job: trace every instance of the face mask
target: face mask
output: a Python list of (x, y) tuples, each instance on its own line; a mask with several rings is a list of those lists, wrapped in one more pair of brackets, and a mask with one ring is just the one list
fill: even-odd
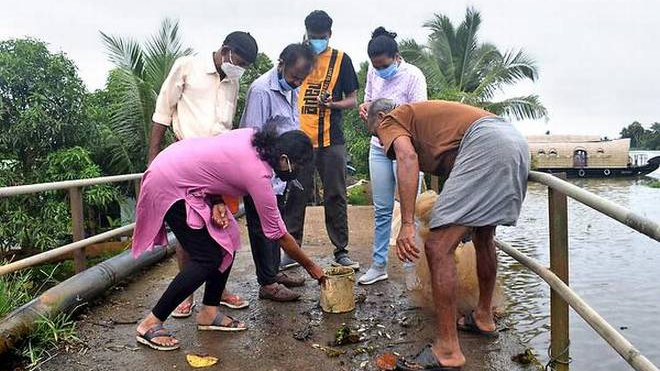
[(310, 39), (309, 42), (310, 45), (313, 50), (317, 55), (320, 54), (328, 48), (328, 39)]
[(298, 173), (297, 168), (294, 172), (289, 161), (288, 157), (285, 156), (288, 166), (288, 170), (282, 170), (278, 168), (274, 170), (278, 178), (285, 182), (293, 181), (298, 178)]
[(379, 77), (380, 77), (386, 80), (391, 80), (396, 74), (398, 70), (399, 65), (395, 62), (391, 63), (387, 68), (381, 69), (376, 71)]
[(245, 68), (235, 65), (232, 60), (232, 53), (230, 49), (229, 54), (229, 62), (223, 62), (221, 65), (221, 69), (230, 80), (239, 80), (245, 71)]
[(283, 73), (278, 73), (279, 80), (279, 84), (281, 88), (284, 92), (287, 92), (296, 89), (296, 87), (292, 85), (284, 78)]

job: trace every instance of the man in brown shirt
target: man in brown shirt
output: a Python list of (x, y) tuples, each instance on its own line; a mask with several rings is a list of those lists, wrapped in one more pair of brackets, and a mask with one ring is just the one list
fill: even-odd
[[(465, 360), (458, 342), (457, 329), (491, 337), (498, 335), (492, 313), (492, 297), (496, 279), (497, 267), (494, 238), (496, 225), (515, 225), (524, 199), (529, 168), (529, 154), (525, 138), (508, 122), (484, 110), (455, 102), (429, 101), (396, 106), (390, 99), (378, 99), (370, 105), (367, 123), (370, 131), (379, 137), (389, 157), (396, 159), (402, 223), (397, 240), (397, 253), (400, 260), (411, 261), (419, 257), (419, 250), (415, 243), (415, 228), (414, 213), (419, 171), (440, 176), (446, 180), (432, 211), (430, 225), (431, 231), (424, 247), (431, 273), (433, 293), (436, 305), (437, 337), (435, 343), (410, 359), (399, 359), (398, 364), (400, 370), (450, 369), (463, 367)], [(480, 294), (477, 309), (456, 322), (456, 273), (454, 252), (463, 236), (472, 231), (476, 253)]]

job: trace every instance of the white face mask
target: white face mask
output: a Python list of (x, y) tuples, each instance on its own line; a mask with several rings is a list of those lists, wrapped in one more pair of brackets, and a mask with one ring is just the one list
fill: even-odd
[(232, 57), (232, 53), (230, 49), (229, 54), (229, 62), (223, 62), (221, 65), (221, 69), (230, 80), (237, 80), (241, 78), (245, 71), (245, 68), (233, 64)]

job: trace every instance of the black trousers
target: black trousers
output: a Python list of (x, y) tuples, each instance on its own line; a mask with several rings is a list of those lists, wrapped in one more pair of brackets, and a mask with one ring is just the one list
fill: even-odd
[(302, 245), (303, 232), (306, 205), (310, 198), (313, 190), (313, 178), (315, 171), (318, 171), (323, 187), (323, 200), (326, 230), (331, 241), (335, 248), (334, 252), (335, 258), (348, 254), (347, 248), (348, 242), (347, 204), (346, 183), (346, 150), (344, 145), (330, 145), (332, 146), (314, 149), (314, 161), (301, 170), (298, 180), (303, 185), (304, 191), (291, 186), (287, 201), (288, 212), (284, 215), (287, 228), (298, 244)]
[[(253, 200), (249, 195), (244, 197), (244, 203), (247, 226), (251, 250), (256, 270), (257, 280), (259, 285), (263, 286), (272, 284), (276, 282), (276, 275), (278, 275), (281, 256), (278, 242), (270, 240), (264, 235), (259, 217)], [(285, 196), (277, 195), (278, 207), (281, 214), (285, 214)]]
[(231, 265), (223, 273), (218, 269), (227, 253), (210, 235), (206, 227), (199, 229), (191, 229), (186, 222), (186, 210), (184, 201), (180, 200), (169, 209), (165, 217), (166, 222), (183, 248), (189, 255), (190, 261), (177, 275), (170, 284), (157, 303), (152, 312), (159, 320), (165, 321), (178, 305), (205, 282), (205, 287), (203, 299), (203, 304), (209, 306), (218, 306), (230, 273)]

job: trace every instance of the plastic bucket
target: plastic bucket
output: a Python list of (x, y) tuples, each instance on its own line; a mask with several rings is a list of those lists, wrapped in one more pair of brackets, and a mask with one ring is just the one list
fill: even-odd
[(351, 311), (355, 309), (355, 297), (354, 293), (355, 281), (355, 273), (353, 269), (348, 267), (331, 267), (324, 270), (327, 278), (325, 284), (321, 287), (320, 302), (323, 311), (330, 313), (342, 313)]

